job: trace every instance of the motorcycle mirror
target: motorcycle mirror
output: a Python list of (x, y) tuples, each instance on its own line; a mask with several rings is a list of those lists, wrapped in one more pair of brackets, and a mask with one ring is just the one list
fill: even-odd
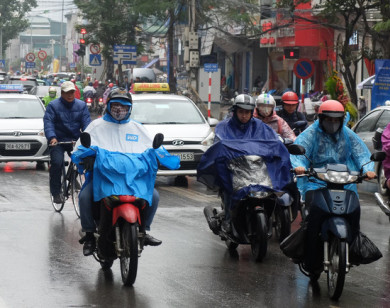
[(164, 135), (161, 133), (157, 133), (154, 138), (153, 143), (153, 148), (155, 149), (159, 148), (162, 144), (164, 139)]
[(371, 155), (370, 160), (377, 162), (379, 162), (383, 161), (386, 157), (386, 153), (384, 152), (376, 152)]
[(290, 154), (295, 155), (304, 155), (305, 153), (305, 148), (303, 146), (295, 144), (291, 144), (293, 145), (288, 146), (288, 150)]
[(295, 124), (296, 127), (299, 128), (306, 126), (306, 121), (297, 121)]
[(80, 141), (83, 146), (87, 148), (89, 148), (91, 145), (91, 139), (90, 134), (86, 132), (82, 132), (80, 136)]

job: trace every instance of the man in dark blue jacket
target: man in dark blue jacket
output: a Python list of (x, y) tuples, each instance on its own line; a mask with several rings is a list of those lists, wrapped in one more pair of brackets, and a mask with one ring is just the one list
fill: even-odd
[(49, 143), (52, 147), (50, 153), (51, 157), (50, 178), (50, 189), (54, 203), (63, 203), (60, 193), (61, 183), (61, 172), (64, 159), (64, 151), (72, 151), (73, 147), (72, 144), (64, 144), (55, 145), (59, 142), (70, 141), (75, 141), (79, 139), (80, 134), (89, 124), (91, 120), (89, 112), (85, 102), (75, 98), (75, 85), (70, 81), (66, 81), (61, 86), (61, 97), (52, 101), (47, 107), (44, 117), (44, 127), (45, 135)]

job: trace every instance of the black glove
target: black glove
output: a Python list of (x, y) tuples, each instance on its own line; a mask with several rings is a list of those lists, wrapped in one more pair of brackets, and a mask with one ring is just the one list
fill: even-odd
[(89, 156), (87, 157), (86, 157), (82, 160), (82, 164), (85, 170), (89, 171), (93, 170), (95, 159), (95, 157)]

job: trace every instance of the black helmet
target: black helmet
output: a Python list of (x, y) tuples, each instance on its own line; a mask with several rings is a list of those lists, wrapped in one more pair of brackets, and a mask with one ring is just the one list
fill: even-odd
[(240, 94), (236, 96), (234, 100), (233, 107), (238, 107), (244, 109), (253, 111), (255, 108), (255, 100), (250, 96), (246, 94)]
[(132, 98), (130, 93), (123, 88), (115, 88), (117, 89), (113, 89), (109, 94), (107, 100), (107, 104), (111, 99), (115, 98), (119, 98), (127, 100), (130, 103), (132, 103)]

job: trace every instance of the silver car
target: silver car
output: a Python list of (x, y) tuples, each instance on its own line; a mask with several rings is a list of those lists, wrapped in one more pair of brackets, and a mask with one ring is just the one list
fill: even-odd
[[(390, 106), (382, 106), (376, 108), (372, 110), (363, 117), (356, 123), (352, 129), (364, 142), (372, 153), (376, 152), (375, 151), (373, 145), (373, 138), (377, 129), (380, 128), (384, 129), (390, 121)], [(378, 176), (378, 191), (383, 194), (385, 193), (385, 189), (383, 188), (383, 184), (385, 180), (384, 172), (382, 166), (381, 162), (377, 162), (379, 163), (375, 163), (375, 170)]]
[(37, 96), (25, 94), (0, 94), (0, 162), (19, 161), (36, 161), (41, 163), (49, 160), (49, 154), (47, 142), (44, 132), (43, 118), (45, 111), (44, 105)]
[(210, 124), (205, 118), (195, 104), (188, 98), (184, 96), (169, 94), (132, 94), (133, 104), (131, 118), (145, 125), (151, 136), (153, 136), (157, 133), (164, 133), (164, 146), (171, 154), (179, 156), (181, 160), (181, 167), (177, 170), (169, 170), (162, 167), (158, 170), (158, 175), (196, 175), (197, 171), (197, 166), (203, 153), (212, 145), (214, 138), (214, 133), (211, 126), (215, 126), (219, 121), (215, 119), (210, 119)]

